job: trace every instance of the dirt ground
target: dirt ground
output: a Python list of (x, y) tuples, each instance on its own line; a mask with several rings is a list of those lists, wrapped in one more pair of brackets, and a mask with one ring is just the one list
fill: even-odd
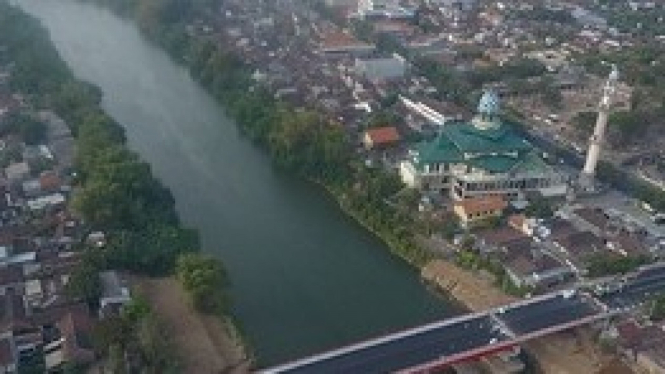
[[(525, 345), (526, 349), (535, 355), (544, 373), (551, 374), (565, 374), (596, 373), (606, 364), (612, 360), (613, 356), (602, 353), (594, 342), (589, 329), (582, 328), (571, 332), (565, 332), (552, 335), (532, 341)], [(449, 262), (436, 259), (424, 267), (422, 271), (423, 278), (436, 284), (443, 289), (450, 293), (450, 295), (473, 311), (482, 311), (517, 300), (516, 298), (505, 294), (492, 283), (491, 277), (482, 273), (476, 273), (462, 269)]]
[(231, 373), (236, 374), (249, 372), (250, 364), (242, 347), (234, 337), (231, 328), (226, 323), (216, 316), (204, 316), (194, 311), (187, 299), (187, 295), (176, 280), (172, 278), (139, 278), (134, 280), (136, 290), (147, 299), (171, 331), (183, 364), (183, 373), (212, 374)]

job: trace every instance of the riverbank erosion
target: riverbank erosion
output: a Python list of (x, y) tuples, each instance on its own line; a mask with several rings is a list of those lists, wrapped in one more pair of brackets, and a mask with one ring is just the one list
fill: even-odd
[[(525, 343), (523, 347), (534, 356), (543, 373), (561, 374), (596, 373), (615, 357), (602, 352), (589, 328), (579, 328), (575, 330), (554, 334)], [(506, 294), (495, 285), (495, 281), (492, 275), (482, 270), (474, 271), (462, 269), (452, 263), (442, 260), (433, 260), (424, 266), (421, 273), (424, 280), (456, 300), (471, 312), (478, 312), (498, 307), (518, 300), (518, 298)]]

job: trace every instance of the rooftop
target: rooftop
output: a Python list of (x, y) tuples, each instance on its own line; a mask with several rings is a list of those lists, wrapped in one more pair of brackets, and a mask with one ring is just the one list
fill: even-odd
[(473, 214), (480, 213), (488, 211), (493, 211), (502, 210), (507, 207), (507, 203), (503, 197), (495, 195), (487, 195), (487, 196), (465, 199), (455, 202), (455, 205), (463, 208), (466, 214)]
[(387, 126), (383, 127), (379, 127), (366, 130), (366, 134), (374, 145), (383, 145), (395, 143), (400, 140), (400, 136), (397, 130), (394, 126)]

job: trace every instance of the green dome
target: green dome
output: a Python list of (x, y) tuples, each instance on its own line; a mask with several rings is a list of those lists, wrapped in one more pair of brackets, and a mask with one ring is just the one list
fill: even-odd
[(486, 90), (482, 96), (479, 102), (478, 109), (478, 113), (484, 116), (492, 118), (498, 115), (500, 111), (500, 103), (499, 98), (495, 91), (491, 90)]

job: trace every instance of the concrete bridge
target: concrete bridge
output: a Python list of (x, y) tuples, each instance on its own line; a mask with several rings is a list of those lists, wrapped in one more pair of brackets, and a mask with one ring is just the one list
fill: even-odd
[(328, 373), (361, 374), (398, 372), (405, 373), (427, 373), (459, 363), (509, 349), (525, 341), (603, 319), (618, 312), (590, 295), (576, 290), (564, 290), (520, 301), (501, 307), (482, 312), (469, 314), (422, 326), (302, 359), (263, 371), (270, 374), (287, 373), (310, 373), (323, 374)]

